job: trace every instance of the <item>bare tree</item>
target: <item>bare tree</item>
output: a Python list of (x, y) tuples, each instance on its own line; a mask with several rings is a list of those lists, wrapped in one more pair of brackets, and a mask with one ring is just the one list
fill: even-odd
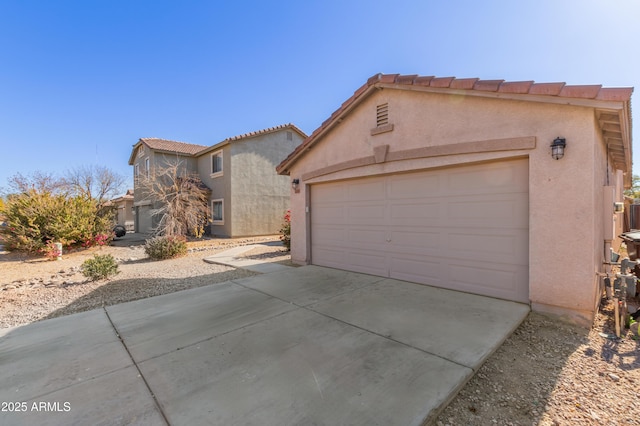
[(174, 161), (163, 167), (159, 167), (147, 176), (140, 176), (136, 190), (142, 192), (145, 199), (153, 202), (156, 207), (154, 215), (161, 216), (158, 225), (153, 232), (157, 235), (194, 235), (199, 237), (204, 233), (204, 228), (209, 221), (210, 213), (208, 202), (210, 191), (196, 174), (189, 173), (180, 161)]
[(8, 179), (8, 187), (10, 193), (26, 193), (32, 190), (34, 190), (40, 193), (57, 193), (64, 192), (65, 187), (65, 183), (63, 179), (56, 177), (53, 173), (38, 171), (37, 171), (24, 175), (19, 172), (9, 178)]
[(83, 196), (97, 201), (100, 206), (110, 199), (122, 192), (125, 181), (124, 177), (103, 166), (81, 166), (67, 171), (65, 178), (63, 179), (65, 186), (72, 195)]

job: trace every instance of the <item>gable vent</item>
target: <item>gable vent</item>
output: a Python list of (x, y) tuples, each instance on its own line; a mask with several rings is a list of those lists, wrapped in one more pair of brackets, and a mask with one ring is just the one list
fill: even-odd
[(378, 127), (382, 126), (387, 125), (389, 121), (388, 116), (388, 103), (384, 103), (386, 104), (378, 105), (376, 108), (376, 126)]

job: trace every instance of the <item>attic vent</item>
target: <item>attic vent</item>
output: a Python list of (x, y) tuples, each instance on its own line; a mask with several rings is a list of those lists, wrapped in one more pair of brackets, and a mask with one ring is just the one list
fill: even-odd
[(389, 114), (388, 116), (389, 108), (388, 103), (384, 103), (376, 106), (376, 127), (370, 130), (372, 136), (388, 132), (393, 131), (394, 127), (393, 123), (389, 123)]
[(376, 126), (379, 127), (383, 126), (388, 124), (389, 120), (388, 119), (388, 103), (384, 103), (386, 104), (379, 105), (377, 106), (376, 110)]
[(292, 136), (292, 132), (288, 131), (286, 133), (286, 137), (288, 141), (292, 141), (293, 137)]

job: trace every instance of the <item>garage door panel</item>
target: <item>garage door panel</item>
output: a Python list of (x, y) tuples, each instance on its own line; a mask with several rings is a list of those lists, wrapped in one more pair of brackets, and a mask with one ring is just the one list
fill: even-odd
[(315, 187), (313, 196), (316, 202), (319, 203), (328, 202), (336, 204), (344, 203), (347, 199), (347, 191), (345, 183), (334, 183), (332, 184), (324, 185)]
[(446, 188), (447, 193), (454, 195), (459, 193), (464, 194), (485, 194), (498, 193), (519, 192), (528, 191), (528, 169), (523, 169), (517, 160), (513, 162), (483, 164), (461, 168), (452, 172), (447, 175)]
[[(529, 233), (528, 180), (528, 161), (524, 159), (387, 176), (313, 185), (311, 189), (311, 261), (315, 264), (384, 276), (524, 302), (528, 302), (528, 237)], [(318, 237), (324, 231), (327, 235)]]
[(358, 248), (358, 246), (365, 246), (361, 248), (371, 248), (371, 244), (381, 245), (381, 246), (385, 244), (386, 234), (385, 230), (359, 229), (350, 229), (347, 233), (348, 238), (347, 246), (354, 248)]
[(345, 240), (346, 230), (344, 227), (326, 226), (316, 226), (316, 231), (313, 236), (313, 243), (319, 246), (334, 246), (339, 247), (344, 246)]
[(348, 199), (350, 202), (367, 201), (384, 201), (385, 197), (385, 180), (380, 178), (376, 178), (361, 182), (355, 182), (348, 185)]
[(361, 251), (353, 250), (347, 255), (346, 260), (350, 266), (349, 270), (376, 275), (387, 276), (388, 272), (386, 257), (386, 254), (381, 252), (379, 253), (368, 251)]
[(335, 205), (317, 205), (313, 208), (316, 209), (318, 214), (316, 216), (316, 225), (334, 225), (338, 224), (342, 225), (347, 223), (347, 215), (345, 206)]
[(377, 253), (364, 250), (360, 250), (350, 248), (342, 250), (319, 246), (314, 248), (313, 259), (314, 264), (341, 269), (381, 276), (388, 276), (388, 269), (387, 265), (386, 254), (382, 252)]
[(442, 207), (442, 203), (437, 201), (425, 203), (426, 202), (400, 203), (395, 203), (390, 206), (390, 219), (392, 225), (413, 225), (422, 226), (427, 223), (433, 223), (433, 221), (437, 221), (442, 215), (441, 211)]
[(410, 199), (436, 197), (441, 195), (441, 175), (432, 173), (414, 173), (403, 175), (391, 176), (389, 179), (389, 199), (394, 200)]
[(494, 233), (490, 232), (475, 231), (475, 233), (454, 231), (448, 233), (447, 246), (450, 257), (461, 259), (469, 258), (489, 262), (494, 262), (507, 263), (517, 265), (526, 265), (528, 262), (528, 250), (524, 250), (522, 246), (521, 241), (527, 231), (515, 232), (505, 232), (505, 230), (498, 230)]
[(391, 261), (390, 278), (403, 280), (420, 283), (427, 283), (434, 286), (445, 287), (446, 283), (442, 281), (442, 270), (443, 266), (438, 258), (432, 257), (398, 257), (392, 256), (390, 260)]
[(383, 203), (377, 203), (373, 204), (357, 204), (347, 207), (348, 223), (354, 225), (363, 225), (361, 224), (384, 226), (385, 224), (385, 217), (386, 205)]
[(528, 293), (522, 288), (523, 279), (526, 280), (526, 277), (521, 277), (522, 269), (504, 264), (493, 264), (491, 268), (485, 264), (480, 264), (473, 262), (469, 262), (465, 264), (450, 264), (448, 270), (448, 282), (455, 288), (459, 290), (476, 293), (523, 302), (528, 302)]
[(389, 234), (392, 245), (391, 249), (393, 252), (413, 254), (433, 254), (442, 247), (441, 240), (441, 234), (436, 228), (431, 231), (392, 230)]
[(465, 200), (461, 201), (448, 201), (446, 209), (448, 218), (459, 222), (461, 226), (472, 226), (474, 227), (483, 226), (514, 227), (519, 226), (511, 221), (520, 209), (517, 206), (519, 200), (515, 197), (509, 199), (489, 199), (474, 202)]

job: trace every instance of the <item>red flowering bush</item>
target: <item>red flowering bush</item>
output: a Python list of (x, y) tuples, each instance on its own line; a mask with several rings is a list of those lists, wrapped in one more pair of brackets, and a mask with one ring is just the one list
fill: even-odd
[(287, 250), (290, 251), (291, 245), (291, 213), (290, 209), (285, 212), (282, 228), (280, 230), (280, 239)]
[(104, 233), (99, 233), (88, 239), (82, 243), (82, 247), (87, 248), (95, 246), (101, 246), (108, 245), (113, 239), (113, 235), (108, 234)]
[(39, 250), (42, 254), (50, 260), (55, 260), (59, 258), (62, 254), (62, 252), (56, 244), (52, 241), (48, 241), (44, 247)]

